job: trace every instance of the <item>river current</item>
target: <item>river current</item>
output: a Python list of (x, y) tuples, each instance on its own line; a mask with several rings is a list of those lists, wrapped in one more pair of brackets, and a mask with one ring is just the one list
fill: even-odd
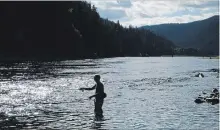
[[(219, 128), (219, 104), (213, 105), (207, 103), (199, 104), (193, 103), (196, 97), (204, 92), (210, 93), (212, 89), (219, 87), (219, 73), (210, 70), (219, 68), (219, 59), (206, 59), (199, 57), (142, 57), (138, 58), (132, 57), (124, 57), (122, 58), (88, 59), (84, 60), (55, 61), (45, 62), (30, 61), (22, 62), (6, 62), (0, 64), (0, 128), (37, 129), (130, 129), (200, 129), (202, 130), (207, 129), (214, 130)], [(92, 77), (96, 74), (101, 75), (101, 80), (104, 84), (107, 95), (103, 104), (104, 119), (100, 121), (94, 120), (94, 101), (87, 98), (95, 93), (93, 91), (79, 91), (79, 87), (91, 87), (95, 84)], [(201, 78), (194, 76), (199, 72), (203, 73), (205, 77)]]

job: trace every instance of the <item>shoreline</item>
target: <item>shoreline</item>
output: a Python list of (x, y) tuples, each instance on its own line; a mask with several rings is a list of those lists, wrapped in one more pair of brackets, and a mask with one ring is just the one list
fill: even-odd
[[(122, 56), (117, 56), (119, 57), (113, 56), (115, 57), (107, 57), (91, 58), (47, 58), (49, 59), (43, 58), (14, 58), (16, 57), (12, 58), (13, 57), (7, 58), (0, 58), (0, 62), (13, 62), (18, 61), (16, 62), (31, 61), (59, 61), (74, 60), (79, 60), (94, 59), (112, 58), (123, 58)], [(147, 58), (150, 57), (200, 57), (206, 59), (220, 59), (220, 56), (197, 56), (181, 55), (163, 55), (161, 56), (124, 56), (124, 58), (128, 57), (143, 57)]]

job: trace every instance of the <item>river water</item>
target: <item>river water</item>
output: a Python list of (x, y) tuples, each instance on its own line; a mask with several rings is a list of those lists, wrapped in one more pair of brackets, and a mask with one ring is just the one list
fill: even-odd
[[(0, 128), (37, 129), (132, 129), (200, 129), (202, 130), (207, 129), (214, 130), (219, 128), (219, 105), (212, 105), (207, 103), (199, 104), (194, 103), (195, 98), (203, 91), (210, 93), (213, 87), (218, 87), (219, 83), (218, 73), (210, 70), (217, 69), (219, 65), (218, 59), (205, 59), (197, 57), (141, 57), (139, 58), (129, 57), (123, 58), (87, 59), (86, 60), (66, 61), (40, 62), (16, 62), (0, 63), (0, 70)], [(101, 80), (104, 84), (107, 95), (103, 107), (104, 115), (104, 119), (100, 121), (94, 120), (94, 115), (93, 111), (94, 105), (93, 101), (87, 98), (95, 92), (93, 91), (79, 91), (78, 88), (83, 87), (92, 87), (94, 84), (93, 77), (96, 73), (101, 75)], [(202, 72), (205, 78), (194, 77), (198, 72)]]

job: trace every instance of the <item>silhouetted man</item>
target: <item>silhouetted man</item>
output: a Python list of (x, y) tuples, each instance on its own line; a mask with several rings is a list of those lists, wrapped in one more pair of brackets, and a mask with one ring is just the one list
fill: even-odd
[(102, 107), (105, 96), (106, 98), (106, 93), (104, 93), (104, 85), (101, 83), (100, 78), (101, 78), (100, 75), (95, 75), (94, 78), (95, 83), (96, 81), (96, 85), (91, 88), (80, 88), (80, 90), (92, 90), (96, 89), (96, 91), (95, 95), (90, 96), (89, 99), (93, 98), (94, 96), (95, 98), (95, 110), (94, 110), (96, 118), (97, 117), (103, 117), (103, 112)]

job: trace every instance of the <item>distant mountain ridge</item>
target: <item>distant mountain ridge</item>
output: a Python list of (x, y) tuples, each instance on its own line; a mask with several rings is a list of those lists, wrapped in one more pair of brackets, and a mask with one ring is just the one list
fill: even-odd
[(163, 36), (170, 40), (175, 44), (180, 47), (187, 48), (193, 48), (198, 49), (209, 54), (218, 55), (219, 53), (219, 15), (214, 16), (207, 19), (188, 23), (176, 24), (164, 24), (158, 25), (146, 26), (140, 27), (143, 28), (148, 29), (152, 31), (161, 36)]

